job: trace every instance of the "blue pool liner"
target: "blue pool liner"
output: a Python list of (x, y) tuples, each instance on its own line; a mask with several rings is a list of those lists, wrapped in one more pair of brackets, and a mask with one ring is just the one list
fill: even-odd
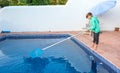
[[(58, 38), (66, 38), (72, 36), (68, 34), (6, 34), (1, 36), (0, 37), (0, 42), (6, 39), (31, 39), (44, 38), (42, 39), (50, 38), (48, 39), (53, 38), (55, 38), (53, 39)], [(120, 73), (120, 69), (116, 67), (116, 66), (109, 62), (105, 59), (99, 55), (95, 52), (90, 49), (81, 42), (74, 38), (70, 39), (72, 40), (78, 45), (83, 48), (84, 51), (85, 49), (85, 53), (86, 51), (88, 55), (92, 56), (98, 61), (103, 63), (104, 67), (108, 69), (110, 73)], [(42, 52), (40, 48), (38, 48), (36, 49), (35, 50), (31, 52), (30, 57), (35, 58), (37, 55), (37, 57), (43, 54), (43, 50)], [(36, 51), (40, 51), (37, 53), (33, 53)]]

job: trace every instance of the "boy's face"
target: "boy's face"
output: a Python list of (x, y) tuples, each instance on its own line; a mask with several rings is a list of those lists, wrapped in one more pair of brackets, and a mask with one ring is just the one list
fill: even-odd
[(88, 18), (89, 19), (93, 16), (88, 15), (87, 19)]

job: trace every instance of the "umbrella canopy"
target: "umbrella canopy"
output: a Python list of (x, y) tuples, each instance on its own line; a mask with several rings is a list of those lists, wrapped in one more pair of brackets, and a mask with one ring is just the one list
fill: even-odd
[(104, 1), (98, 4), (89, 11), (94, 15), (96, 15), (96, 16), (104, 13), (112, 8), (116, 6), (116, 2), (118, 1), (115, 0), (108, 0)]

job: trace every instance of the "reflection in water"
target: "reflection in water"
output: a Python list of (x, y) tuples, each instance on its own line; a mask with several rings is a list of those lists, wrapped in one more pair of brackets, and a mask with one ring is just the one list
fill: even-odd
[(31, 58), (24, 58), (24, 62), (27, 64), (30, 64), (30, 68), (29, 66), (30, 69), (31, 67), (30, 72), (37, 73), (43, 73), (43, 71), (46, 66), (49, 62), (50, 61), (46, 58), (38, 58), (40, 57), (33, 58), (29, 57)]
[(74, 67), (72, 67), (70, 63), (66, 60), (63, 59), (65, 58), (56, 58), (52, 57), (46, 58), (41, 58), (37, 57), (35, 58), (24, 58), (25, 63), (30, 64), (31, 65), (31, 69), (33, 72), (34, 73), (81, 73), (77, 71), (76, 71)]
[(0, 73), (97, 73), (96, 67), (96, 63), (93, 59), (92, 62), (91, 71), (89, 72), (81, 72), (75, 71), (77, 70), (73, 67), (71, 65), (68, 61), (69, 60), (64, 60), (66, 59), (59, 57), (61, 58), (50, 57), (46, 58), (42, 58), (38, 57), (34, 58), (28, 57), (30, 58), (22, 57), (18, 57), (15, 59), (11, 61), (13, 62), (7, 62), (4, 66), (0, 66)]
[(1, 49), (0, 51), (0, 57), (5, 56), (5, 55), (2, 51)]
[[(75, 71), (77, 70), (73, 67), (71, 65), (68, 61), (63, 58), (56, 58), (52, 57), (46, 58), (42, 58), (36, 57), (38, 58), (24, 58), (25, 63), (27, 63), (31, 65), (31, 70), (35, 72), (36, 73), (82, 73), (77, 71)], [(91, 64), (92, 62), (91, 67), (91, 71), (89, 72), (83, 72), (86, 73), (97, 73), (97, 68), (96, 70), (97, 65), (94, 59), (93, 61), (92, 59)]]
[(97, 73), (97, 64), (95, 60), (92, 60), (91, 63), (91, 69), (90, 73)]

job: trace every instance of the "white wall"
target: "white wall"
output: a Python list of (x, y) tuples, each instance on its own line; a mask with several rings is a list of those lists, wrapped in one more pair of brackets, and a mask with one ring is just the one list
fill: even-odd
[[(66, 5), (62, 6), (59, 5), (55, 6), (13, 6), (7, 7), (0, 9), (0, 30), (9, 30), (13, 32), (17, 32), (34, 31), (70, 31), (75, 30), (73, 31), (79, 30), (84, 27), (87, 22), (86, 18), (85, 17), (86, 13), (89, 12), (90, 9), (98, 3), (104, 0), (68, 0), (68, 3)], [(120, 6), (118, 2), (118, 5), (114, 8), (108, 12), (100, 16), (99, 16), (101, 23), (102, 30), (113, 30), (115, 26), (119, 26), (120, 28), (119, 22), (120, 24), (120, 21), (118, 20), (120, 16), (118, 13), (120, 13), (120, 9), (117, 8)], [(119, 2), (120, 0), (118, 1)]]
[(101, 29), (104, 30), (109, 30), (107, 31), (112, 30), (113, 31), (115, 27), (119, 27), (120, 29), (120, 19), (119, 21), (120, 15), (120, 0), (117, 0), (117, 4), (116, 7), (103, 14), (99, 16), (99, 18), (101, 22)]

